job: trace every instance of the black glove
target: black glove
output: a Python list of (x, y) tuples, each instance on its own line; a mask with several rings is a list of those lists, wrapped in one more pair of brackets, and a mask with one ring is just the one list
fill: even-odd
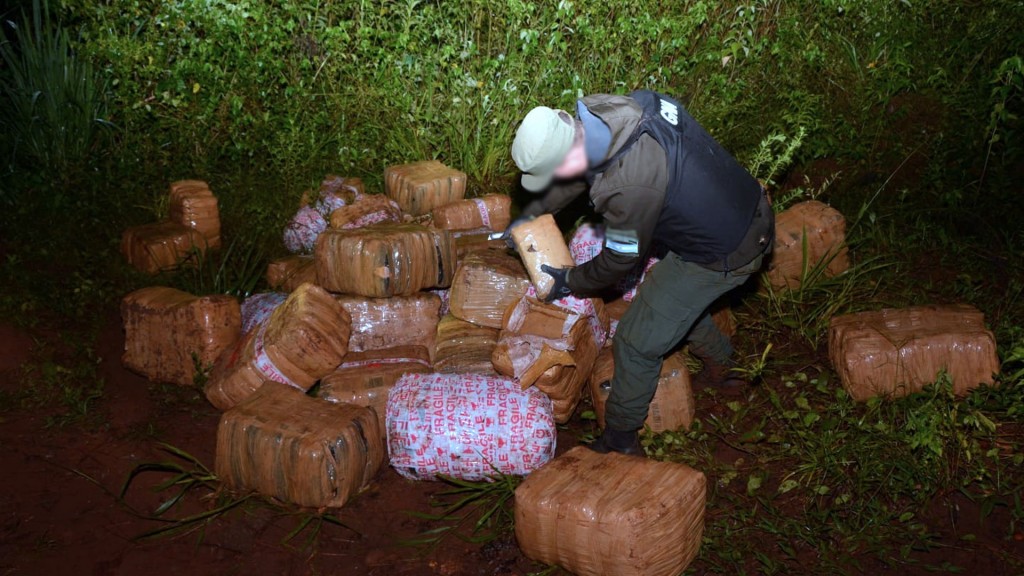
[(533, 219), (533, 216), (526, 216), (518, 218), (510, 223), (505, 229), (501, 237), (500, 237), (505, 243), (508, 248), (514, 250), (516, 249), (515, 243), (512, 238), (511, 234), (511, 230), (518, 225), (529, 221)]
[(540, 269), (554, 278), (555, 282), (545, 298), (543, 300), (546, 304), (558, 299), (571, 295), (572, 292), (567, 283), (568, 268), (554, 268), (544, 263)]

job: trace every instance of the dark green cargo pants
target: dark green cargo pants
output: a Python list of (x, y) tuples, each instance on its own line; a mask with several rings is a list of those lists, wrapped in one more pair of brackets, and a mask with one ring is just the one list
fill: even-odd
[(615, 369), (611, 391), (606, 406), (606, 426), (618, 430), (627, 431), (640, 429), (647, 416), (649, 405), (656, 390), (663, 357), (686, 336), (692, 348), (700, 350), (701, 354), (723, 362), (733, 353), (729, 341), (715, 325), (707, 311), (708, 307), (723, 294), (741, 285), (761, 268), (763, 254), (747, 264), (726, 274), (684, 261), (672, 252), (652, 268), (641, 285), (636, 296), (619, 323), (613, 342)]

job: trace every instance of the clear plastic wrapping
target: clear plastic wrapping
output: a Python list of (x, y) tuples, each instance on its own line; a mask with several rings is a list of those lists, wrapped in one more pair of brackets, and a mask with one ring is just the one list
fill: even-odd
[(498, 329), (480, 326), (461, 320), (449, 314), (443, 317), (438, 324), (437, 332), (436, 351), (434, 363), (435, 371), (443, 373), (472, 373), (496, 375), (491, 358), (496, 345), (499, 333)]
[(121, 251), (130, 265), (141, 271), (151, 274), (176, 269), (193, 250), (204, 252), (206, 248), (206, 241), (199, 232), (176, 222), (164, 221), (127, 228), (122, 234)]
[(182, 180), (174, 182), (170, 185), (169, 219), (199, 232), (205, 240), (206, 248), (214, 249), (221, 247), (221, 227), (218, 201), (209, 188), (206, 182), (198, 180)]
[(371, 298), (349, 295), (335, 295), (336, 300), (345, 308), (351, 319), (351, 334), (349, 340), (349, 350), (357, 352), (395, 348), (405, 346), (422, 346), (432, 358), (436, 348), (437, 330), (442, 302), (437, 294), (422, 292), (411, 295), (386, 298)]
[(218, 428), (215, 467), (217, 477), (233, 490), (253, 490), (265, 495), (302, 506), (319, 508), (343, 506), (352, 496), (368, 486), (383, 464), (386, 449), (376, 416), (371, 409), (350, 404), (336, 404), (308, 396), (297, 390), (271, 382), (236, 407), (223, 414)]
[[(846, 221), (842, 214), (822, 202), (812, 200), (795, 204), (776, 216), (774, 248), (767, 269), (768, 280), (774, 288), (798, 289), (802, 281), (805, 262), (808, 272), (825, 262), (825, 276), (834, 276), (849, 269), (848, 249), (845, 242)], [(806, 258), (804, 252), (804, 236), (806, 236)]]
[(450, 286), (456, 263), (455, 249), (447, 232), (413, 224), (395, 224), (385, 223), (353, 230), (328, 229), (319, 237), (314, 253), (319, 283), (329, 291), (371, 297), (389, 297), (413, 294), (427, 288)]
[(210, 374), (205, 390), (206, 396), (214, 406), (222, 410), (229, 409), (248, 397), (269, 379), (305, 391), (321, 378), (336, 369), (346, 352), (350, 328), (350, 316), (333, 297), (315, 285), (305, 283), (289, 295), (286, 300), (275, 308), (267, 320), (248, 332), (237, 345), (222, 354)]
[(517, 383), (508, 379), (477, 374), (408, 374), (400, 378), (389, 394), (386, 421), (390, 462), (398, 473), (408, 478), (429, 480), (441, 475), (473, 481), (501, 474), (527, 475), (554, 457), (557, 436), (549, 399), (535, 389), (522, 390)]
[(402, 222), (402, 213), (398, 204), (384, 195), (376, 194), (364, 194), (359, 196), (350, 204), (336, 209), (329, 213), (330, 227), (340, 229), (351, 229), (360, 228), (383, 222)]
[(289, 293), (303, 283), (316, 283), (316, 274), (315, 263), (311, 255), (294, 255), (269, 261), (265, 277), (271, 289), (278, 289)]
[(556, 268), (573, 267), (575, 264), (554, 218), (548, 213), (536, 218), (519, 224), (511, 229), (511, 236), (533, 284), (540, 298), (544, 299), (553, 287), (554, 281), (553, 277), (541, 269), (544, 264)]
[(466, 190), (466, 174), (460, 171), (446, 166), (439, 161), (431, 160), (387, 167), (384, 174), (385, 188), (387, 196), (396, 201), (404, 213), (414, 216), (428, 215), (435, 208), (464, 198)]
[(952, 379), (955, 394), (961, 395), (981, 384), (993, 384), (993, 375), (1000, 370), (994, 334), (985, 328), (984, 315), (972, 306), (960, 304), (941, 306), (918, 306), (902, 309), (885, 309), (832, 317), (829, 330), (829, 355), (844, 387), (855, 400), (865, 400), (874, 396), (902, 396), (918, 391), (926, 384), (934, 381), (941, 370), (945, 370)]
[(200, 297), (172, 288), (155, 286), (134, 291), (122, 298), (121, 311), (125, 336), (125, 350), (121, 361), (126, 367), (155, 381), (186, 385), (193, 385), (197, 361), (201, 367), (211, 366), (222, 353), (237, 342), (241, 333), (241, 315), (238, 300), (228, 295), (215, 295)]
[(527, 477), (515, 490), (514, 528), (519, 547), (527, 557), (549, 565), (557, 565), (579, 576), (675, 576), (682, 573), (698, 553), (703, 533), (706, 496), (706, 479), (704, 474), (684, 464), (657, 461), (614, 453), (600, 454), (579, 445), (560, 456)]
[(530, 287), (530, 281), (525, 269), (519, 259), (503, 251), (486, 250), (469, 254), (460, 261), (450, 289), (450, 307), (452, 314), (461, 319), (476, 324), (493, 328), (500, 328), (504, 314), (509, 305), (520, 299)]
[(510, 223), (511, 198), (507, 195), (501, 194), (490, 194), (478, 198), (466, 199), (453, 202), (434, 208), (431, 214), (433, 225), (439, 228), (458, 231), (465, 231), (483, 229), (490, 231), (503, 231)]

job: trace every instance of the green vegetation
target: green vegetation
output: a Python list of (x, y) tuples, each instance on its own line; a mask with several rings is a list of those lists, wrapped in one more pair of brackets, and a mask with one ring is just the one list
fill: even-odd
[[(718, 573), (856, 572), (868, 565), (915, 566), (944, 540), (928, 526), (937, 514), (955, 518), (961, 498), (977, 503), (982, 517), (964, 524), (995, 522), (1008, 539), (1020, 534), (1024, 384), (1024, 210), (1020, 201), (1024, 75), (1021, 2), (1008, 0), (972, 3), (875, 0), (538, 2), (432, 1), (86, 0), (36, 1), (4, 16), (0, 52), (0, 315), (23, 327), (60, 326), (75, 345), (69, 358), (41, 347), (26, 373), (25, 393), (2, 398), (4, 407), (60, 405), (52, 423), (83, 422), (103, 395), (92, 344), (99, 321), (113, 317), (121, 297), (132, 289), (161, 282), (197, 293), (246, 294), (259, 289), (265, 259), (282, 254), (281, 231), (306, 191), (328, 172), (364, 178), (373, 192), (388, 164), (434, 157), (469, 173), (471, 193), (514, 192), (515, 174), (507, 151), (518, 120), (534, 104), (569, 107), (579, 94), (651, 88), (675, 95), (772, 189), (777, 210), (809, 197), (828, 202), (847, 216), (852, 269), (828, 279), (822, 266), (807, 265), (800, 290), (753, 292), (737, 308), (745, 372), (760, 383), (741, 399), (703, 398), (714, 405), (691, 430), (645, 436), (652, 457), (693, 464), (712, 479), (701, 568)], [(956, 399), (942, 374), (925, 392), (897, 401), (855, 404), (841, 389), (824, 354), (827, 321), (834, 313), (926, 302), (965, 302), (981, 308), (997, 338), (1003, 369), (999, 385)], [(117, 251), (122, 229), (166, 217), (166, 185), (179, 178), (204, 178), (220, 201), (224, 250), (197, 258), (174, 274), (149, 278), (128, 269)], [(505, 478), (496, 486), (455, 485), (455, 507), (437, 516), (439, 537), (465, 518), (501, 535), (512, 485)], [(136, 471), (170, 473), (179, 492), (216, 491), (216, 479), (183, 452), (178, 460)], [(218, 501), (207, 514), (169, 523), (174, 528), (200, 526), (232, 501)], [(1002, 553), (973, 547), (975, 533), (961, 532), (956, 547), (977, 554)], [(315, 532), (326, 517), (300, 519), (298, 532)], [(1019, 567), (1022, 559), (1006, 554), (1004, 564)], [(482, 502), (480, 513), (454, 514)]]

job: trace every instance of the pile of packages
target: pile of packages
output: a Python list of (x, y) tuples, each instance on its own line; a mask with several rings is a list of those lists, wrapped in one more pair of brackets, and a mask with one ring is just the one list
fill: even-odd
[[(705, 475), (687, 466), (574, 449), (555, 459), (557, 425), (568, 421), (588, 394), (601, 423), (614, 369), (611, 351), (615, 327), (655, 259), (651, 259), (618, 287), (623, 296), (613, 301), (571, 297), (544, 303), (552, 279), (541, 266), (576, 266), (596, 256), (604, 243), (599, 228), (581, 225), (567, 244), (551, 215), (521, 223), (511, 230), (514, 252), (498, 237), (510, 223), (510, 198), (502, 194), (465, 199), (466, 175), (434, 160), (390, 167), (384, 173), (384, 194), (367, 193), (360, 179), (329, 176), (303, 203), (284, 232), (283, 242), (292, 255), (267, 264), (269, 290), (240, 301), (228, 296), (196, 296), (166, 287), (148, 287), (126, 295), (121, 304), (126, 338), (123, 364), (152, 380), (202, 386), (208, 400), (223, 412), (217, 435), (216, 472), (230, 489), (249, 490), (304, 506), (336, 508), (370, 484), (386, 461), (404, 478), (482, 480), (501, 473), (528, 476), (516, 493), (516, 533), (522, 550), (531, 558), (557, 564), (579, 574), (678, 574), (695, 558), (703, 531)], [(780, 226), (772, 282), (783, 289), (806, 277), (807, 247), (836, 275), (847, 265), (842, 231), (828, 208), (814, 205), (791, 218), (799, 232)], [(680, 355), (667, 357), (646, 425), (655, 432), (689, 427), (695, 416), (689, 373)], [(219, 244), (219, 227), (197, 212), (217, 205), (205, 184), (188, 180), (171, 185), (173, 237)], [(889, 317), (834, 322), (835, 361), (851, 364), (848, 374), (866, 371), (850, 359), (865, 354), (864, 333), (883, 331)], [(162, 269), (182, 256), (174, 247), (166, 258), (128, 256), (149, 269)], [(727, 335), (733, 331), (727, 308), (713, 317)], [(126, 245), (141, 245), (135, 230), (125, 236)]]

